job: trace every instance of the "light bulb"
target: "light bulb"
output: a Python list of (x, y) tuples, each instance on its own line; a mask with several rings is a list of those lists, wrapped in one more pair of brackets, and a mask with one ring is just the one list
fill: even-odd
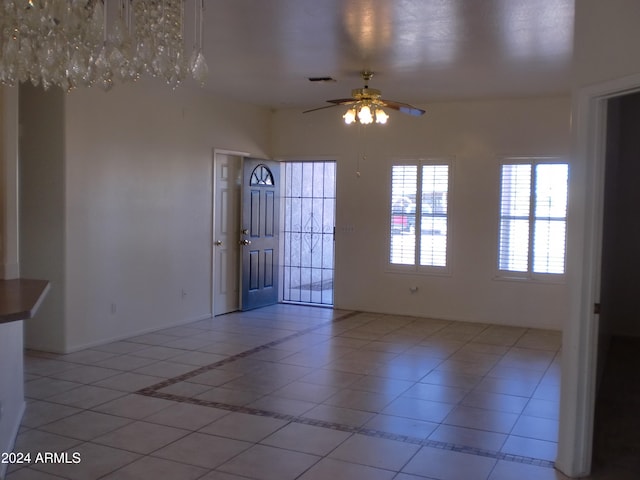
[(373, 118), (371, 110), (369, 106), (365, 105), (360, 108), (360, 109), (358, 113), (358, 119), (361, 124), (369, 124), (373, 122)]
[(380, 108), (379, 108), (375, 110), (376, 123), (382, 124), (386, 124), (389, 117), (389, 116), (385, 111)]
[(343, 116), (346, 125), (354, 123), (356, 119), (356, 113), (354, 108), (350, 108)]

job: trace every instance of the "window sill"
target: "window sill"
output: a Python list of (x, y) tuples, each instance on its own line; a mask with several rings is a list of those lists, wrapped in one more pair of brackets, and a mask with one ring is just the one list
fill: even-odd
[(387, 265), (387, 267), (384, 271), (385, 274), (392, 274), (411, 275), (426, 276), (447, 277), (451, 277), (452, 273), (450, 269), (445, 267), (441, 268), (435, 267), (418, 267), (410, 265)]
[(534, 283), (543, 284), (566, 284), (566, 274), (524, 274), (520, 275), (516, 274), (510, 274), (506, 272), (494, 275), (493, 280), (497, 281), (514, 282)]

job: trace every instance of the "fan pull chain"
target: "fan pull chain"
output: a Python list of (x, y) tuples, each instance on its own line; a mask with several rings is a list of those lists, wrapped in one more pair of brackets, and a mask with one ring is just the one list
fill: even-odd
[(361, 176), (361, 160), (366, 163), (366, 156), (367, 158), (366, 150), (367, 144), (365, 136), (366, 130), (366, 126), (358, 123), (358, 149), (356, 171), (356, 175), (359, 179)]

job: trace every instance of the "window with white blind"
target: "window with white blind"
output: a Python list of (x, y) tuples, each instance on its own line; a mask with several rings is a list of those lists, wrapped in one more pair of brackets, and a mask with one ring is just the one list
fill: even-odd
[(406, 165), (393, 165), (391, 175), (390, 257), (390, 265), (404, 265), (416, 267), (433, 268), (441, 271), (447, 269), (449, 169), (449, 164), (433, 163), (417, 163)]
[(539, 274), (565, 274), (566, 228), (568, 181), (568, 164), (545, 161), (529, 161), (503, 164), (501, 170), (501, 193), (498, 268), (502, 276), (530, 277)]

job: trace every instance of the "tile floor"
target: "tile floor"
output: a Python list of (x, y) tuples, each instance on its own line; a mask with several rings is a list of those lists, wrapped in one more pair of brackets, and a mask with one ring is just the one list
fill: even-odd
[(560, 333), (550, 331), (353, 312), (293, 305), (278, 305), (254, 311), (235, 313), (135, 337), (64, 356), (28, 351), (25, 357), (25, 387), (28, 404), (15, 452), (67, 452), (79, 456), (81, 463), (11, 466), (7, 480), (44, 479), (91, 479), (314, 480), (394, 479), (399, 480), (541, 480), (566, 478), (552, 468), (556, 452), (560, 374)]

